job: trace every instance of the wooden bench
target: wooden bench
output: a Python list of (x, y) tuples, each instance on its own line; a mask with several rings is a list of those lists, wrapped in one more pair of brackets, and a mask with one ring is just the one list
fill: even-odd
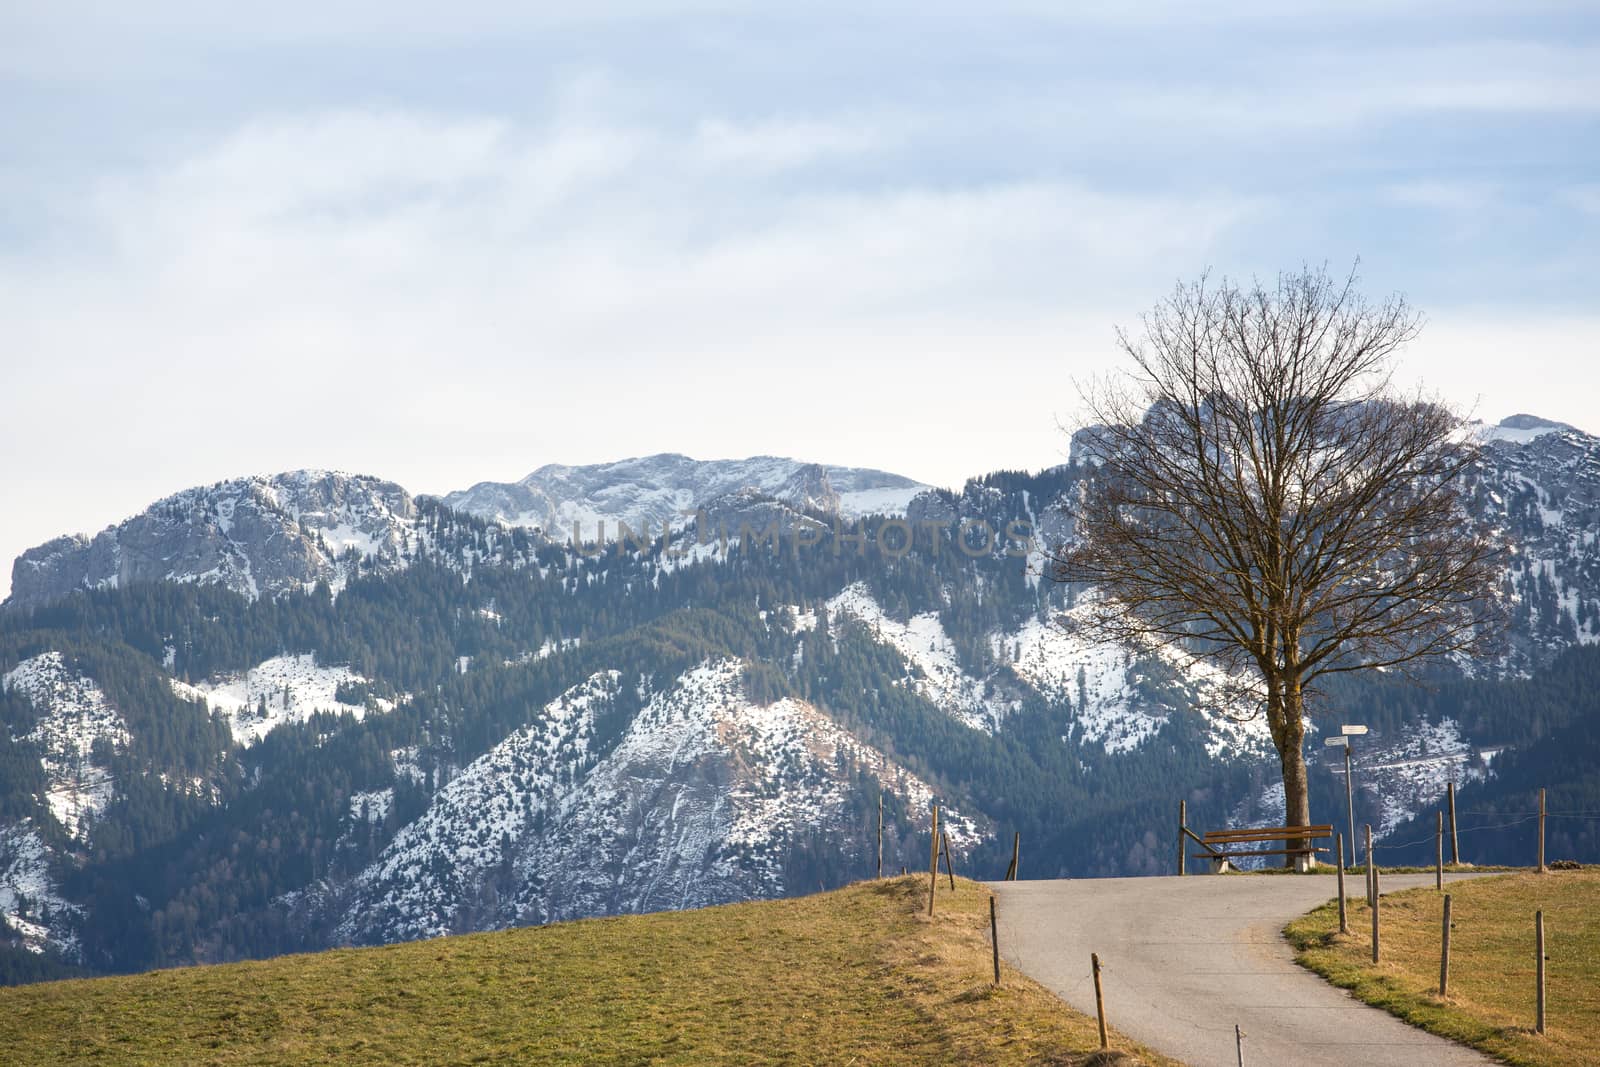
[[(1209, 831), (1198, 840), (1208, 851), (1193, 854), (1195, 858), (1210, 859), (1213, 864), (1213, 874), (1228, 870), (1230, 858), (1277, 855), (1294, 856), (1297, 869), (1304, 870), (1316, 864), (1316, 854), (1331, 851), (1325, 847), (1315, 847), (1314, 842), (1319, 839), (1332, 839), (1333, 831), (1331, 824), (1294, 827), (1280, 826)], [(1238, 848), (1257, 843), (1283, 843), (1285, 847), (1273, 849)]]

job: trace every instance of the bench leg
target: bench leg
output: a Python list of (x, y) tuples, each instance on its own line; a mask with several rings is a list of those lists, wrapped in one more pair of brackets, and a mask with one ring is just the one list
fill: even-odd
[(1295, 870), (1299, 873), (1306, 873), (1317, 867), (1317, 860), (1314, 853), (1307, 853), (1294, 856), (1294, 862)]
[(1233, 869), (1227, 858), (1214, 858), (1210, 860), (1211, 868), (1210, 873), (1215, 874), (1221, 874), (1226, 873)]

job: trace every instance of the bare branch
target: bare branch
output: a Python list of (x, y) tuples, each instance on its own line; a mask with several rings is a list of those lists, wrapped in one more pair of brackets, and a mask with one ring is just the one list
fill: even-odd
[(1288, 782), (1298, 768), (1303, 810), (1303, 695), (1318, 677), (1360, 669), (1401, 668), (1438, 656), (1476, 654), (1499, 632), (1493, 598), (1501, 551), (1464, 505), (1462, 486), (1478, 455), (1458, 416), (1430, 397), (1400, 394), (1391, 382), (1393, 356), (1418, 333), (1421, 318), (1399, 297), (1372, 305), (1357, 292), (1355, 272), (1336, 280), (1323, 269), (1306, 268), (1248, 288), (1204, 277), (1175, 291), (1143, 317), (1140, 334), (1117, 333), (1129, 366), (1124, 375), (1085, 392), (1084, 405), (1096, 425), (1084, 435), (1091, 467), (1069, 512), (1072, 532), (1052, 553), (1054, 578), (1090, 584), (1102, 594), (1086, 617), (1101, 636), (1136, 645), (1158, 638), (1256, 682)]

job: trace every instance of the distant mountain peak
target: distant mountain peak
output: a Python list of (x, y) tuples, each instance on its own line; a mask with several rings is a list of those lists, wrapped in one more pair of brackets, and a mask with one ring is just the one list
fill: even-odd
[(1575, 430), (1576, 428), (1568, 424), (1546, 419), (1528, 413), (1518, 413), (1501, 420), (1499, 426), (1512, 429), (1550, 429)]
[(1525, 413), (1520, 413), (1507, 417), (1492, 427), (1480, 423), (1474, 424), (1476, 438), (1482, 442), (1501, 441), (1516, 445), (1525, 444), (1550, 433), (1561, 432), (1583, 433), (1572, 425)]
[(767, 455), (721, 460), (700, 460), (678, 453), (663, 453), (589, 465), (548, 464), (513, 483), (482, 482), (443, 497), (445, 505), (489, 521), (544, 530), (557, 539), (566, 540), (575, 525), (591, 538), (602, 521), (613, 531), (620, 522), (635, 530), (657, 530), (712, 502), (731, 500), (748, 490), (802, 510), (835, 512), (847, 518), (874, 513), (901, 513), (912, 498), (930, 487), (898, 475), (873, 469), (832, 466)]
[(61, 537), (23, 553), (14, 563), (11, 603), (41, 603), (77, 590), (112, 587), (135, 581), (189, 581), (222, 585), (247, 596), (269, 595), (325, 580), (337, 586), (345, 577), (339, 560), (351, 552), (397, 565), (416, 532), (416, 508), (413, 498), (400, 485), (371, 476), (306, 468), (267, 476), (253, 475), (188, 489), (157, 501), (146, 510), (91, 537), (80, 534)]

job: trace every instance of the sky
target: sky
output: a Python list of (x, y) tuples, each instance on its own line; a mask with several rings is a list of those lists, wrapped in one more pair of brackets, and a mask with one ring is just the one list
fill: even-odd
[(175, 491), (240, 475), (314, 467), (377, 474), (430, 494), (520, 476), (545, 463), (590, 463), (668, 450), (707, 459), (766, 454), (885, 469), (944, 486), (995, 468), (1040, 468), (1062, 461), (1082, 382), (1120, 367), (1114, 332), (1202, 270), (1248, 280), (1313, 263), (1358, 270), (1368, 296), (1403, 293), (1427, 318), (1399, 373), (1490, 421), (1526, 411), (1600, 432), (1600, 15), (1591, 4), (1239, 3), (840, 4), (380, 2), (11, 2), (0, 17), (0, 562), (63, 532), (94, 532)]

